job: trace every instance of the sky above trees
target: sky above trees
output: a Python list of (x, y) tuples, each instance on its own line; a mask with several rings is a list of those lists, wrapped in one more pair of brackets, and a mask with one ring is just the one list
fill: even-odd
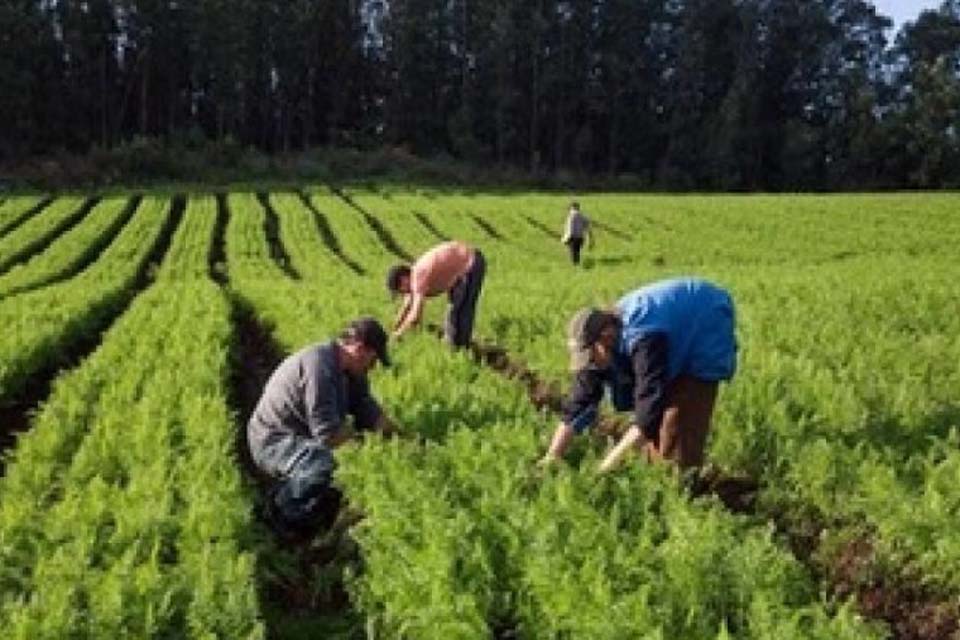
[(916, 19), (920, 12), (926, 9), (935, 9), (940, 3), (936, 0), (875, 0), (874, 3), (879, 12), (890, 17), (894, 20), (894, 30), (898, 29), (906, 21), (911, 21)]

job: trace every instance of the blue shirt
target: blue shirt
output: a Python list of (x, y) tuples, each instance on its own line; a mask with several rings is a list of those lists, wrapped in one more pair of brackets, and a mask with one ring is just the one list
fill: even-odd
[(688, 375), (710, 381), (730, 378), (733, 374), (736, 346), (733, 334), (733, 303), (728, 293), (723, 289), (702, 279), (692, 278), (676, 278), (657, 282), (640, 288), (622, 297), (616, 305), (623, 323), (618, 352), (628, 360), (640, 338), (657, 333), (665, 334), (668, 345), (667, 380), (671, 381), (681, 375)]
[(726, 291), (702, 279), (677, 278), (653, 283), (625, 295), (615, 306), (622, 322), (621, 334), (610, 366), (602, 370), (590, 367), (577, 373), (565, 411), (565, 421), (579, 433), (595, 423), (604, 385), (610, 389), (614, 407), (621, 411), (634, 409), (634, 422), (650, 437), (654, 437), (662, 418), (669, 383), (684, 374), (706, 381), (716, 381), (730, 379), (735, 371), (737, 346), (734, 334), (734, 310), (732, 300)]

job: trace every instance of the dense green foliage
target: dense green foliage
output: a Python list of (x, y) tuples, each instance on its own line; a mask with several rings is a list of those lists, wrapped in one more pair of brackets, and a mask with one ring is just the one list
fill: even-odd
[(262, 638), (251, 555), (242, 549), (250, 522), (238, 470), (230, 461), (234, 429), (225, 398), (230, 326), (227, 299), (206, 276), (209, 243), (216, 216), (198, 206), (188, 211), (153, 285), (129, 307), (91, 358), (60, 380), (27, 436), (21, 438), (0, 489), (0, 628), (8, 638), (226, 637)]
[(132, 204), (126, 198), (110, 198), (101, 202), (90, 211), (79, 224), (60, 236), (44, 251), (25, 262), (16, 265), (0, 277), (0, 298), (45, 284), (67, 276), (94, 258), (113, 238), (126, 221), (128, 215), (133, 209)]
[(0, 321), (5, 329), (0, 335), (0, 401), (8, 401), (30, 384), (31, 377), (45, 370), (64, 364), (71, 347), (96, 335), (97, 331), (128, 302), (130, 294), (159, 239), (168, 215), (169, 203), (160, 199), (148, 198), (141, 205), (133, 217), (98, 260), (72, 279), (9, 297), (0, 302)]
[[(389, 324), (394, 311), (382, 278), (389, 265), (415, 257), (442, 238), (463, 238), (484, 250), (489, 266), (476, 329), (478, 338), (500, 345), (559, 390), (568, 384), (563, 330), (572, 311), (586, 304), (608, 304), (630, 289), (660, 277), (696, 273), (728, 286), (737, 302), (741, 370), (721, 392), (707, 456), (715, 463), (762, 480), (761, 504), (820, 515), (830, 526), (823, 540), (867, 535), (878, 557), (873, 571), (915, 575), (948, 598), (960, 593), (960, 542), (955, 525), (960, 502), (960, 414), (955, 397), (960, 356), (956, 259), (949, 239), (960, 235), (956, 196), (658, 197), (604, 194), (581, 198), (597, 235), (580, 268), (571, 267), (560, 239), (567, 201), (545, 193), (496, 195), (417, 190), (313, 189), (300, 193), (190, 195), (181, 217), (169, 200), (149, 196), (121, 223), (122, 199), (106, 200), (23, 265), (64, 279), (3, 298), (0, 310), (0, 403), (16, 397), (82, 340), (97, 341), (97, 327), (113, 322), (91, 355), (54, 379), (53, 389), (8, 457), (0, 488), (0, 634), (4, 637), (263, 637), (278, 622), (263, 582), (282, 569), (282, 552), (259, 539), (234, 449), (238, 422), (230, 407), (230, 369), (251, 373), (229, 353), (240, 336), (237, 314), (249, 314), (284, 353), (333, 337), (352, 317), (371, 313)], [(533, 407), (524, 388), (421, 331), (391, 344), (394, 368), (374, 371), (371, 387), (406, 436), (389, 442), (368, 435), (338, 450), (336, 482), (366, 517), (351, 529), (363, 559), (347, 577), (357, 615), (343, 622), (342, 633), (406, 638), (493, 637), (511, 633), (520, 638), (876, 638), (888, 635), (884, 626), (861, 619), (853, 604), (834, 600), (764, 517), (733, 515), (712, 498), (693, 498), (671, 470), (631, 462), (612, 476), (594, 473), (604, 440), (580, 437), (567, 464), (544, 474), (534, 467), (557, 418)], [(60, 267), (106, 240), (95, 260), (72, 277)], [(426, 321), (438, 322), (446, 304), (430, 301)], [(304, 591), (321, 591), (331, 576), (317, 574)], [(113, 223), (124, 226), (111, 240), (102, 236)], [(156, 268), (147, 265), (158, 246), (164, 253)]]

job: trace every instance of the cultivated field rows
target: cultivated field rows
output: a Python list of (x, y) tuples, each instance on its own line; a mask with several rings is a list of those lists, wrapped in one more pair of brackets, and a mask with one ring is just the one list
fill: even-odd
[[(280, 636), (286, 605), (275, 595), (274, 546), (252, 518), (255, 491), (243, 484), (235, 436), (258, 390), (242, 380), (270, 374), (239, 356), (248, 339), (241, 324), (255, 328), (271, 361), (308, 343), (331, 337), (353, 316), (372, 313), (388, 324), (394, 312), (382, 281), (387, 267), (447, 238), (462, 238), (482, 248), (490, 263), (476, 330), (481, 340), (497, 344), (559, 391), (566, 387), (564, 329), (569, 314), (585, 304), (603, 304), (651, 279), (678, 274), (706, 275), (730, 288), (738, 304), (740, 372), (722, 392), (708, 456), (725, 470), (754, 477), (762, 485), (753, 514), (735, 516), (714, 499), (691, 499), (666, 470), (636, 465), (603, 479), (592, 473), (604, 441), (583, 439), (567, 469), (541, 477), (532, 468), (557, 417), (531, 406), (524, 389), (463, 353), (450, 353), (427, 330), (393, 346), (397, 366), (374, 375), (373, 388), (413, 440), (365, 443), (340, 453), (339, 481), (366, 519), (354, 528), (364, 566), (350, 581), (357, 637), (631, 637), (856, 638), (898, 635), (903, 621), (855, 600), (844, 605), (835, 579), (821, 570), (858, 548), (861, 573), (842, 582), (908, 581), (947, 618), (960, 592), (960, 475), (958, 385), (960, 354), (957, 271), (947, 239), (960, 236), (954, 196), (648, 197), (609, 194), (584, 198), (584, 208), (596, 221), (596, 243), (580, 269), (571, 268), (559, 243), (566, 202), (551, 194), (479, 195), (424, 191), (321, 188), (303, 192), (175, 198), (8, 199), (0, 209), (0, 256), (11, 256), (1, 273), (0, 405), (20, 405), (43, 380), (55, 382), (8, 456), (0, 488), (0, 626), (6, 637)], [(815, 553), (796, 549), (784, 523), (815, 519)], [(437, 323), (444, 304), (432, 303), (428, 320)]]

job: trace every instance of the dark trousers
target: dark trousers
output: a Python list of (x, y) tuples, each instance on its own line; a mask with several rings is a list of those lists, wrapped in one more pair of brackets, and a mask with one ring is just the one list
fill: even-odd
[(476, 249), (471, 269), (448, 291), (448, 298), (450, 303), (445, 320), (444, 328), (446, 341), (453, 347), (458, 348), (468, 346), (471, 339), (477, 304), (486, 270), (486, 259), (480, 251)]
[(574, 265), (578, 265), (580, 262), (580, 253), (584, 242), (584, 238), (578, 238), (572, 237), (567, 242), (568, 247), (570, 254), (571, 260)]
[(272, 478), (267, 493), (265, 514), (270, 525), (277, 530), (287, 533), (305, 533), (328, 528), (337, 515), (341, 500), (340, 492), (331, 486), (332, 475), (336, 465), (330, 449), (307, 438), (290, 435), (260, 450), (250, 452), (260, 470)]

